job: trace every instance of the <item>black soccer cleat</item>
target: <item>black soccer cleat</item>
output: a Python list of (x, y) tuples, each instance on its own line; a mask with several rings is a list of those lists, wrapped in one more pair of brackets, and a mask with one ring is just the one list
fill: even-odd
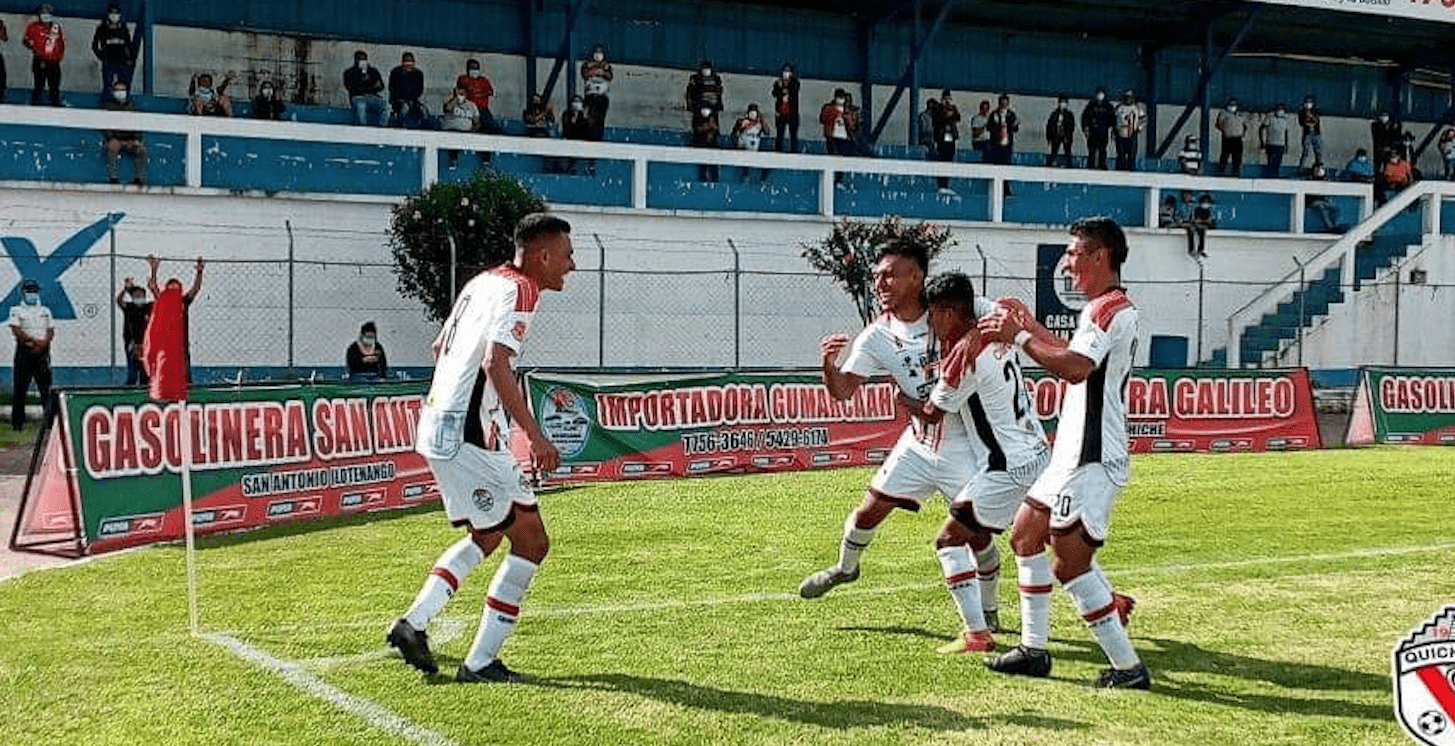
[(1047, 650), (1032, 648), (1018, 644), (1015, 648), (1003, 655), (986, 659), (984, 664), (991, 670), (1008, 674), (1041, 677), (1049, 676), (1052, 666), (1052, 660)]
[(417, 669), (428, 674), (438, 674), (438, 667), (428, 646), (427, 632), (414, 630), (404, 619), (400, 618), (394, 622), (386, 636), (386, 641), (389, 645), (398, 649), (407, 663)]
[(463, 683), (520, 683), (530, 680), (527, 675), (509, 669), (497, 658), (484, 668), (477, 670), (472, 670), (462, 663), (457, 671), (456, 680)]
[(1107, 668), (1096, 680), (1093, 685), (1098, 688), (1125, 688), (1146, 690), (1150, 688), (1150, 673), (1144, 664), (1139, 663), (1135, 668), (1123, 670), (1114, 668)]

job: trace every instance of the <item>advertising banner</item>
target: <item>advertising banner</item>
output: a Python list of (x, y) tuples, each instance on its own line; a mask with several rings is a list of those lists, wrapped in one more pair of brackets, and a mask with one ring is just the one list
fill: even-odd
[[(1132, 453), (1177, 452), (1221, 452), (1316, 449), (1322, 447), (1307, 369), (1267, 370), (1136, 369), (1127, 382), (1128, 430)], [(1047, 434), (1053, 437), (1066, 384), (1040, 370), (1026, 369), (1027, 384)]]
[[(546, 484), (729, 473), (782, 471), (877, 464), (885, 458), (906, 424), (906, 415), (896, 404), (896, 386), (887, 382), (865, 383), (847, 402), (833, 400), (817, 374), (767, 373), (656, 377), (606, 383), (604, 379), (532, 373), (525, 376), (533, 410), (545, 433), (562, 452), (562, 467), (545, 480)], [(524, 438), (514, 439), (516, 449), (524, 448)]]
[(412, 450), (426, 382), (362, 385), (291, 385), (260, 387), (192, 388), (185, 418), (180, 404), (152, 402), (141, 389), (120, 389), (60, 392), (60, 412), (25, 496), (12, 543), (23, 548), (27, 541), (46, 543), (70, 536), (81, 552), (92, 553), (182, 537), (181, 426), (189, 427), (194, 501), (192, 521), (198, 533), (258, 527), (279, 522), (406, 507), (437, 499), (438, 495), (426, 462)]
[(1324, 10), (1360, 13), (1391, 17), (1415, 19), (1444, 23), (1455, 23), (1455, 3), (1450, 0), (1253, 0), (1257, 2), (1289, 6), (1311, 10)]
[(1421, 368), (1366, 367), (1360, 370), (1354, 402), (1354, 409), (1345, 438), (1346, 445), (1367, 445), (1379, 443), (1426, 445), (1455, 445), (1455, 368)]

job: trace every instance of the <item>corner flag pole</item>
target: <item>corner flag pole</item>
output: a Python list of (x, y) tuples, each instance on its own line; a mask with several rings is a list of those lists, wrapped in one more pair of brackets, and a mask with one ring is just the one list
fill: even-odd
[(195, 533), (193, 521), (191, 472), (192, 451), (191, 446), (191, 422), (187, 399), (180, 400), (181, 408), (181, 416), (179, 420), (181, 455), (181, 471), (184, 531), (186, 546), (186, 559), (188, 594), (189, 626), (192, 637), (197, 637), (201, 634), (198, 606), (195, 548)]

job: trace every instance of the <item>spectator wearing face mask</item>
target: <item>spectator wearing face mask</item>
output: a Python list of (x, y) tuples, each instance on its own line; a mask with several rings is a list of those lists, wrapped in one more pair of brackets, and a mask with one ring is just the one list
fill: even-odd
[(109, 91), (114, 82), (121, 80), (129, 86), (132, 81), (136, 50), (130, 30), (123, 21), (119, 4), (113, 3), (108, 6), (106, 18), (99, 23), (93, 36), (91, 47), (94, 55), (101, 62), (102, 90)]
[(784, 145), (785, 131), (789, 135), (788, 152), (798, 153), (798, 133), (801, 119), (800, 114), (800, 93), (801, 83), (792, 64), (784, 63), (778, 79), (774, 81), (771, 92), (774, 101), (775, 121), (775, 151), (782, 152)]
[(1269, 178), (1278, 178), (1283, 160), (1289, 144), (1292, 123), (1286, 112), (1286, 106), (1281, 102), (1276, 104), (1273, 112), (1265, 118), (1260, 128), (1260, 138), (1266, 155), (1265, 176)]
[(116, 303), (123, 316), (122, 337), (127, 363), (127, 373), (125, 385), (147, 385), (149, 380), (142, 363), (142, 348), (144, 335), (153, 305), (147, 298), (145, 289), (135, 284), (130, 276), (124, 279), (124, 286), (116, 298)]
[(233, 117), (230, 97), (228, 91), (233, 80), (231, 75), (226, 76), (221, 85), (214, 88), (212, 76), (206, 72), (193, 76), (189, 85), (189, 98), (187, 108), (189, 114), (199, 116)]
[(354, 65), (344, 71), (343, 80), (354, 114), (355, 124), (366, 126), (384, 126), (387, 122), (387, 104), (380, 94), (385, 88), (381, 73), (369, 63), (367, 53), (361, 49), (354, 53)]
[(53, 15), (51, 5), (43, 4), (37, 8), (37, 20), (27, 25), (22, 44), (33, 53), (32, 63), (33, 81), (31, 105), (41, 105), (42, 90), (48, 89), (50, 106), (60, 106), (61, 63), (66, 52), (66, 35), (60, 23)]
[[(941, 162), (954, 162), (959, 135), (958, 126), (961, 120), (961, 115), (952, 98), (952, 92), (948, 89), (944, 89), (938, 102), (932, 111), (931, 120), (934, 149), (934, 160)], [(955, 192), (950, 189), (948, 176), (939, 176), (937, 180), (938, 191), (941, 195), (954, 196)]]
[(1407, 187), (1415, 181), (1415, 175), (1411, 163), (1405, 159), (1399, 150), (1390, 150), (1386, 157), (1374, 180), (1374, 197), (1377, 205), (1382, 205), (1390, 198)]
[(1133, 91), (1128, 90), (1123, 93), (1122, 101), (1114, 109), (1114, 127), (1117, 162), (1117, 170), (1132, 171), (1137, 170), (1137, 161), (1138, 139), (1146, 124), (1146, 113), (1142, 106), (1137, 102)]
[[(577, 95), (571, 98), (567, 110), (562, 119), (562, 130), (563, 138), (569, 140), (592, 141), (595, 135), (595, 128), (589, 114), (585, 108), (583, 96)], [(584, 161), (587, 175), (595, 175), (595, 159), (578, 159)], [(565, 165), (567, 173), (576, 173), (577, 158), (568, 158)]]
[(1372, 182), (1374, 175), (1374, 167), (1367, 150), (1360, 147), (1346, 164), (1343, 170), (1348, 181), (1367, 183)]
[(988, 154), (990, 163), (1009, 165), (1013, 162), (1014, 139), (1019, 127), (1017, 114), (1011, 108), (1011, 100), (1009, 94), (1001, 94), (998, 99), (998, 108), (989, 114), (988, 127), (990, 138)]
[[(476, 105), (469, 97), (468, 90), (462, 85), (457, 84), (453, 90), (451, 97), (445, 101), (442, 107), (441, 128), (446, 131), (459, 132), (477, 132), (480, 128), (480, 112)], [(460, 151), (456, 149), (446, 150), (450, 169), (457, 167)]]
[(284, 102), (277, 92), (275, 84), (271, 81), (263, 81), (259, 87), (259, 92), (252, 102), (252, 117), (256, 119), (274, 121), (280, 121), (285, 118), (286, 106)]
[[(702, 105), (693, 115), (691, 126), (690, 143), (692, 147), (716, 149), (720, 147), (719, 139), (720, 129), (717, 113), (706, 105)], [(699, 164), (699, 180), (707, 182), (717, 182), (720, 176), (718, 164), (713, 163)]]
[[(1244, 137), (1248, 122), (1240, 112), (1239, 102), (1235, 99), (1230, 99), (1224, 109), (1216, 118), (1215, 127), (1221, 135), (1221, 145), (1217, 171), (1218, 176), (1229, 175), (1235, 178), (1240, 177), (1244, 146)], [(1230, 160), (1232, 165), (1229, 172), (1228, 165)]]
[[(145, 184), (148, 161), (148, 153), (140, 132), (129, 130), (108, 130), (103, 132), (103, 137), (106, 156), (106, 166), (109, 182), (113, 184), (120, 184), (120, 153), (129, 152), (134, 158), (134, 184), (141, 186)], [(127, 84), (119, 80), (113, 83), (103, 108), (108, 111), (126, 112), (135, 111), (135, 106), (129, 95)]]
[(1455, 129), (1447, 127), (1442, 132), (1437, 143), (1437, 147), (1443, 161), (1443, 172), (1442, 177), (1445, 181), (1455, 179)]
[(1209, 194), (1204, 194), (1199, 197), (1197, 205), (1192, 211), (1190, 220), (1187, 225), (1188, 249), (1188, 255), (1203, 259), (1208, 256), (1206, 249), (1207, 231), (1216, 227), (1213, 211), (1213, 200)]
[(374, 322), (368, 321), (361, 326), (358, 338), (346, 349), (346, 361), (348, 376), (351, 381), (375, 381), (387, 378), (388, 372), (387, 358), (383, 346), (379, 343), (377, 329)]
[(16, 343), (14, 359), (14, 383), (11, 414), (11, 425), (17, 431), (22, 430), (25, 423), (25, 403), (31, 380), (35, 382), (43, 406), (49, 406), (51, 382), (50, 348), (54, 335), (54, 324), (50, 310), (41, 303), (39, 282), (28, 277), (22, 284), (21, 303), (11, 308), (8, 322)]
[[(835, 89), (833, 98), (821, 108), (820, 119), (825, 140), (826, 154), (846, 156), (852, 155), (854, 150), (846, 105), (847, 93), (843, 88)], [(835, 185), (843, 186), (843, 172), (834, 172)]]
[[(743, 115), (738, 118), (731, 133), (731, 138), (736, 149), (755, 152), (759, 151), (765, 132), (765, 125), (758, 104), (752, 102)], [(742, 168), (741, 181), (746, 184), (750, 181), (753, 169), (748, 167)], [(766, 182), (770, 171), (766, 168), (760, 170), (760, 182)]]
[(1049, 148), (1046, 165), (1050, 166), (1054, 165), (1059, 151), (1063, 152), (1063, 165), (1068, 168), (1072, 166), (1072, 147), (1077, 126), (1075, 115), (1070, 111), (1068, 98), (1063, 95), (1058, 98), (1057, 106), (1048, 119), (1046, 127), (1046, 132)]
[(721, 76), (717, 74), (711, 61), (704, 59), (699, 64), (699, 69), (690, 77), (685, 93), (686, 108), (696, 117), (699, 110), (707, 107), (714, 116), (724, 110), (725, 103), (723, 82)]
[(989, 116), (991, 112), (991, 102), (987, 100), (981, 100), (978, 105), (977, 112), (970, 118), (971, 142), (972, 148), (978, 153), (980, 161), (985, 161), (990, 141), (988, 126)]
[(1184, 145), (1178, 156), (1179, 167), (1182, 173), (1190, 175), (1196, 175), (1200, 173), (1203, 157), (1197, 135), (1189, 135), (1184, 138)]
[(467, 63), (466, 72), (457, 78), (456, 88), (464, 87), (467, 99), (474, 105), (477, 112), (477, 123), (474, 130), (488, 134), (500, 134), (502, 130), (490, 110), (490, 101), (495, 93), (492, 83), (485, 75), (480, 62), (471, 58)]
[(1311, 157), (1313, 163), (1322, 163), (1321, 117), (1313, 97), (1308, 95), (1304, 100), (1298, 115), (1298, 121), (1302, 135), (1299, 168), (1303, 169)]
[(599, 141), (604, 139), (604, 128), (610, 102), (609, 98), (610, 86), (613, 79), (613, 71), (611, 63), (607, 59), (605, 45), (597, 44), (593, 49), (588, 60), (584, 61), (579, 69), (583, 84), (583, 102), (596, 129), (594, 140)]
[(401, 63), (391, 70), (388, 84), (390, 104), (395, 126), (416, 129), (423, 128), (426, 116), (421, 100), (424, 90), (425, 82), (422, 70), (418, 69), (412, 52), (404, 52), (401, 57)]
[(1110, 134), (1117, 122), (1115, 109), (1107, 97), (1106, 89), (1099, 87), (1083, 109), (1080, 122), (1083, 134), (1087, 141), (1088, 155), (1087, 167), (1104, 170), (1108, 169), (1107, 150), (1110, 140)]
[(1388, 112), (1380, 112), (1370, 126), (1372, 145), (1372, 152), (1375, 162), (1383, 164), (1388, 161), (1388, 154), (1401, 148), (1402, 136), (1402, 128), (1399, 122), (1393, 119)]

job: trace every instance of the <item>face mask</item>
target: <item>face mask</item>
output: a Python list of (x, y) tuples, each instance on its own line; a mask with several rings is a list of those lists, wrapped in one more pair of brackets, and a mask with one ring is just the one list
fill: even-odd
[(601, 62), (599, 61), (604, 61), (604, 53), (599, 52), (595, 52), (592, 57), (594, 61)]
[(757, 120), (759, 113), (756, 111), (749, 111), (747, 114), (747, 118), (751, 120)]
[(1106, 97), (1104, 93), (1097, 93), (1095, 97), (1097, 101), (1104, 101)]
[(112, 96), (117, 102), (125, 101), (128, 95), (127, 91), (123, 89), (116, 89), (112, 91)]
[(584, 104), (578, 101), (574, 101), (570, 104), (572, 111), (580, 111), (584, 108)]
[(261, 95), (265, 98), (272, 98), (274, 94), (274, 89), (270, 87), (265, 87), (261, 89)]
[(364, 346), (373, 347), (376, 343), (378, 337), (371, 335), (365, 335), (360, 337), (360, 343)]
[(40, 301), (39, 293), (31, 292), (26, 292), (24, 295), (24, 302), (29, 305), (37, 305)]
[(789, 80), (792, 76), (792, 72), (788, 70), (783, 70), (780, 77), (784, 80)]
[(1206, 209), (1211, 207), (1211, 203), (1209, 202), (1200, 202), (1199, 207)]
[(1386, 115), (1380, 115), (1378, 119), (1382, 123), (1386, 123), (1389, 121), (1389, 117)]
[(358, 69), (365, 71), (369, 68), (369, 64), (367, 60), (358, 60), (356, 63)]
[(40, 14), (39, 17), (40, 22), (44, 24), (51, 24), (53, 21), (53, 17), (49, 14)]
[(711, 109), (707, 108), (702, 108), (699, 114), (703, 117), (708, 117), (711, 113)]
[(710, 77), (712, 74), (712, 68), (702, 68), (700, 72), (703, 77)]
[(1312, 103), (1314, 102), (1305, 102), (1302, 106), (1306, 109), (1312, 109), (1314, 104)]
[(1066, 101), (1060, 101), (1057, 108), (1062, 110), (1066, 109), (1068, 105)]
[(121, 18), (120, 13), (112, 13), (108, 15), (108, 19), (111, 23), (115, 24), (120, 22)]
[(839, 97), (833, 98), (833, 103), (840, 106), (844, 104), (844, 99)]
[(1230, 105), (1227, 110), (1231, 113), (1235, 113), (1237, 112), (1239, 107), (1236, 105)]
[(479, 68), (474, 68), (467, 71), (470, 78), (478, 78), (482, 77), (483, 73)]

